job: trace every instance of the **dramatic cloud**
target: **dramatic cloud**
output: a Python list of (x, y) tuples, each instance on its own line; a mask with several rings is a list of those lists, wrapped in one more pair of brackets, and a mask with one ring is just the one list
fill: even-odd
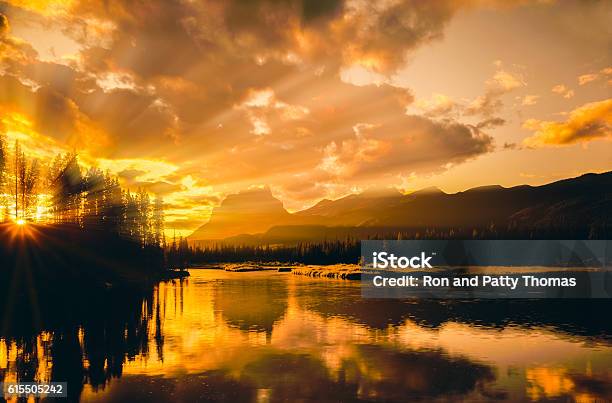
[(309, 1), (213, 1), (191, 2), (159, 0), (140, 4), (124, 1), (108, 2), (88, 1), (76, 2), (72, 8), (73, 18), (71, 32), (87, 45), (99, 43), (96, 32), (91, 32), (90, 25), (109, 27), (110, 31), (101, 31), (111, 39), (105, 46), (90, 46), (85, 61), (91, 68), (116, 68), (130, 71), (142, 78), (166, 76), (181, 76), (200, 81), (210, 72), (225, 72), (238, 61), (261, 65), (274, 60), (289, 64), (306, 63), (337, 72), (341, 66), (362, 65), (377, 72), (388, 73), (402, 66), (411, 50), (433, 39), (441, 37), (444, 27), (460, 5), (445, 1), (435, 3), (416, 1), (380, 2), (352, 1), (328, 1), (321, 3)]
[[(184, 229), (202, 221), (223, 196), (251, 186), (268, 184), (287, 206), (302, 207), (324, 197), (339, 197), (377, 182), (385, 186), (398, 184), (398, 178), (444, 174), (457, 166), (494, 150), (494, 144), (515, 144), (517, 125), (503, 103), (510, 92), (521, 106), (537, 105), (538, 113), (549, 104), (537, 97), (564, 76), (548, 82), (530, 70), (529, 61), (505, 51), (505, 43), (489, 43), (490, 53), (466, 58), (467, 71), (428, 69), (413, 80), (405, 71), (422, 52), (439, 51), (436, 47), (448, 32), (447, 26), (461, 16), (482, 20), (482, 8), (492, 17), (505, 18), (517, 3), (526, 14), (540, 18), (543, 8), (563, 17), (574, 16), (587, 5), (529, 4), (524, 1), (465, 0), (455, 1), (388, 0), (376, 1), (352, 0), (311, 1), (307, 0), (99, 1), (90, 0), (0, 1), (0, 124), (4, 131), (41, 157), (76, 148), (85, 164), (118, 174), (123, 185), (134, 189), (140, 187), (165, 196), (168, 219)], [(565, 77), (579, 77), (580, 94), (602, 87), (592, 83), (610, 79), (610, 69), (594, 63), (591, 71), (584, 71), (585, 64)], [(482, 44), (466, 40), (447, 49), (446, 59), (461, 59)], [(593, 44), (594, 24), (582, 24)], [(531, 83), (547, 82), (545, 88), (527, 87), (527, 77)], [(489, 62), (500, 57), (508, 64), (496, 63), (492, 73)], [(564, 86), (558, 93), (564, 97), (573, 92)], [(428, 84), (417, 92), (415, 81)], [(414, 101), (414, 93), (427, 95)]]
[(421, 117), (407, 116), (404, 121), (396, 122), (392, 125), (380, 126), (362, 123), (354, 126), (354, 137), (340, 142), (331, 142), (324, 148), (324, 157), (318, 167), (334, 177), (367, 177), (373, 174), (384, 173), (396, 173), (408, 169), (418, 172), (437, 170), (450, 163), (458, 163), (492, 150), (492, 138), (475, 128), (457, 123), (437, 123)]
[(532, 136), (524, 140), (524, 145), (530, 147), (557, 146), (569, 145), (582, 142), (587, 142), (598, 139), (612, 139), (612, 99), (608, 99), (603, 101), (588, 103), (570, 112), (568, 119), (563, 122), (542, 121), (534, 119), (527, 120), (522, 127), (536, 132)]

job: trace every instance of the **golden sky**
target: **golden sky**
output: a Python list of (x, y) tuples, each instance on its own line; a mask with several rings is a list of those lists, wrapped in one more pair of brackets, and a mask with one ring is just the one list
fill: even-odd
[(600, 172), (612, 169), (612, 70), (611, 39), (612, 2), (606, 1), (395, 1), (303, 1), (200, 1), (154, 0), (145, 2), (113, 1), (0, 0), (0, 129), (35, 155), (48, 158), (57, 152), (78, 149), (82, 162), (115, 172), (128, 188), (144, 187), (163, 196), (167, 205), (167, 226), (187, 233), (207, 220), (211, 210), (227, 194), (266, 184), (290, 211), (302, 209), (324, 198), (336, 198), (377, 185), (409, 191), (432, 185), (450, 193), (485, 184), (539, 184), (588, 172)]

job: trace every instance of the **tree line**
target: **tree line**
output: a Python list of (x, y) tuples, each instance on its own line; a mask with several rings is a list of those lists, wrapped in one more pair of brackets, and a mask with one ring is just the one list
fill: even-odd
[(470, 228), (412, 228), (390, 229), (361, 227), (349, 236), (339, 236), (335, 239), (314, 240), (285, 244), (235, 244), (224, 242), (199, 243), (191, 245), (181, 238), (178, 243), (173, 241), (166, 253), (183, 266), (213, 263), (254, 262), (266, 263), (277, 262), (288, 264), (315, 264), (320, 265), (344, 263), (349, 264), (357, 264), (361, 259), (361, 240), (481, 240), (568, 239), (605, 239), (605, 228), (591, 227), (569, 230), (564, 227), (552, 227), (539, 228), (531, 226), (520, 226), (514, 223), (500, 229), (494, 225)]
[(188, 245), (186, 241), (180, 242), (175, 248), (173, 244), (168, 251), (169, 259), (173, 258), (185, 262), (184, 265), (192, 265), (208, 263), (233, 262), (247, 262), (245, 261), (268, 263), (272, 262), (312, 264), (358, 263), (360, 255), (360, 240), (351, 238), (340, 240), (328, 240), (317, 242), (300, 242), (294, 245), (234, 245), (221, 243), (204, 246)]
[(158, 195), (152, 201), (146, 190), (141, 188), (135, 192), (121, 188), (118, 178), (95, 167), (83, 168), (79, 162), (77, 152), (71, 152), (57, 155), (49, 161), (42, 161), (28, 156), (17, 140), (11, 148), (7, 143), (5, 136), (0, 134), (0, 205), (2, 211), (1, 220), (5, 222), (37, 222), (76, 226), (86, 230), (101, 231), (114, 234), (137, 241), (142, 247), (149, 246), (165, 248), (163, 200)]

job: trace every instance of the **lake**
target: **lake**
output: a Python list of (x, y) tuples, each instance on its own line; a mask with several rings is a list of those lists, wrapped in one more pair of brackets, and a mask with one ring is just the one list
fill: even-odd
[(276, 272), (231, 273), (218, 270), (192, 270), (188, 279), (162, 283), (150, 292), (115, 295), (102, 302), (66, 303), (33, 314), (35, 326), (25, 319), (5, 316), (0, 341), (0, 380), (68, 381), (70, 398), (88, 402), (134, 401), (215, 401), (242, 402), (311, 401), (568, 401), (585, 402), (606, 401), (612, 397), (612, 304), (607, 300), (362, 300), (359, 281), (317, 279)]

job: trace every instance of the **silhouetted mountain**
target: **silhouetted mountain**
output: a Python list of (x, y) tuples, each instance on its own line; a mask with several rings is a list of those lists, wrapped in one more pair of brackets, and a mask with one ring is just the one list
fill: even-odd
[[(502, 232), (511, 228), (521, 228), (527, 230), (554, 230), (567, 231), (574, 229), (587, 232), (592, 229), (607, 232), (612, 226), (612, 172), (598, 174), (589, 174), (540, 186), (530, 186), (524, 185), (508, 188), (497, 185), (479, 187), (449, 195), (436, 188), (428, 188), (406, 195), (395, 192), (368, 192), (344, 197), (335, 201), (323, 200), (310, 208), (293, 214), (286, 213), (279, 201), (273, 198), (268, 190), (260, 191), (249, 197), (239, 195), (229, 196), (213, 214), (209, 223), (197, 230), (189, 239), (220, 239), (223, 234), (230, 242), (250, 244), (256, 242), (277, 243), (339, 238), (349, 236), (357, 238), (404, 228), (448, 229), (497, 228)], [(252, 234), (246, 238), (240, 234)]]
[(417, 191), (410, 194), (412, 196), (426, 195), (437, 194), (445, 194), (445, 192), (434, 186), (432, 186)]
[(311, 208), (298, 212), (293, 215), (300, 220), (293, 221), (295, 224), (337, 226), (358, 226), (371, 225), (376, 218), (380, 211), (398, 206), (404, 197), (400, 192), (394, 189), (385, 189), (375, 190), (369, 190), (361, 194), (353, 194), (334, 201), (327, 201), (321, 202)]
[(507, 188), (498, 185), (480, 187), (453, 194), (446, 194), (436, 189), (427, 189), (403, 196), (377, 198), (365, 198), (361, 195), (351, 196), (303, 211), (296, 214), (309, 216), (318, 215), (326, 218), (327, 224), (319, 222), (324, 225), (366, 226), (387, 227), (426, 227), (431, 228), (444, 227), (475, 227), (512, 224), (525, 225), (554, 226), (561, 223), (576, 225), (610, 225), (610, 217), (612, 210), (612, 172), (601, 174), (588, 174), (575, 178), (535, 187), (525, 185)]
[(290, 224), (292, 217), (283, 207), (282, 203), (272, 196), (269, 187), (261, 189), (250, 190), (236, 194), (227, 196), (220, 205), (213, 210), (209, 221), (189, 236), (189, 240), (217, 240), (241, 234), (251, 234), (264, 232), (274, 225)]

